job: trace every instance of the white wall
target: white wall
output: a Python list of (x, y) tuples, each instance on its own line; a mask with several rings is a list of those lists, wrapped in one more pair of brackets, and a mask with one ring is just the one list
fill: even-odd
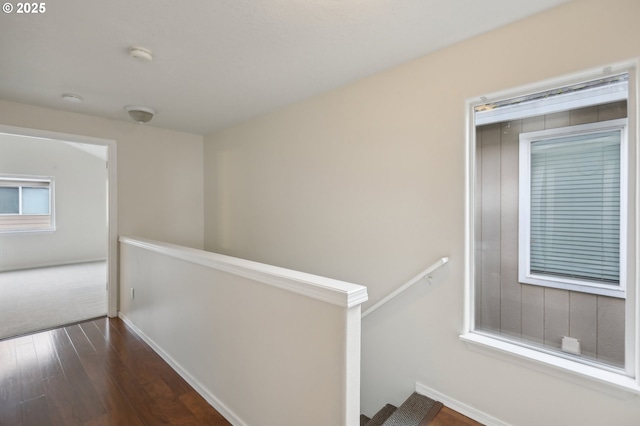
[(0, 135), (0, 173), (26, 175), (49, 176), (54, 177), (54, 187), (56, 230), (52, 232), (0, 234), (0, 246), (4, 251), (5, 256), (0, 257), (0, 270), (16, 269), (105, 259), (107, 250), (106, 206), (107, 174), (105, 161), (62, 142), (6, 135)]
[(635, 0), (576, 1), (327, 94), (275, 112), (205, 138), (205, 245), (206, 249), (368, 285), (371, 304), (441, 256), (449, 255), (452, 261), (434, 276), (433, 286), (421, 285), (366, 319), (363, 324), (362, 410), (370, 415), (386, 402), (399, 403), (414, 389), (416, 380), (450, 397), (508, 423), (518, 425), (556, 424), (560, 425), (637, 424), (640, 408), (637, 398), (621, 399), (471, 351), (457, 337), (463, 329), (464, 260), (465, 104), (466, 99), (640, 56), (639, 2)]
[(202, 136), (166, 130), (124, 121), (118, 121), (21, 104), (0, 100), (0, 124), (35, 129), (115, 140), (117, 144), (118, 200), (118, 233), (152, 238), (196, 248), (203, 248), (203, 191)]

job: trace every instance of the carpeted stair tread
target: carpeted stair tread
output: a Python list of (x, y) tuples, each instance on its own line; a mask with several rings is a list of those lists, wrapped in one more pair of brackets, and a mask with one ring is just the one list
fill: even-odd
[(398, 409), (394, 411), (391, 415), (382, 425), (385, 426), (419, 426), (425, 417), (429, 414), (428, 418), (432, 419), (442, 406), (443, 405), (427, 397), (414, 392)]
[(366, 424), (365, 426), (382, 426), (384, 423), (398, 408), (391, 404), (386, 404), (383, 408), (378, 411)]
[(367, 416), (363, 414), (361, 414), (360, 417), (360, 426), (366, 426), (366, 425), (371, 419)]

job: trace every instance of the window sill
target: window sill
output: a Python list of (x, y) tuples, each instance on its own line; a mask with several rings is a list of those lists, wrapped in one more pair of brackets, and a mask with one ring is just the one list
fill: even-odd
[(602, 369), (531, 349), (476, 333), (470, 332), (459, 337), (470, 349), (547, 374), (596, 390), (621, 398), (627, 398), (634, 395), (640, 394), (640, 386), (635, 379), (619, 373)]

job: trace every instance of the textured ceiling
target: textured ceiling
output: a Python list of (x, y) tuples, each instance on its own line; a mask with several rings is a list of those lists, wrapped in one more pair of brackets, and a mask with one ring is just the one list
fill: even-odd
[[(150, 125), (201, 134), (206, 134), (296, 101), (327, 91), (565, 2), (566, 0), (142, 0), (58, 0), (45, 3), (46, 11), (40, 14), (3, 13), (0, 17), (0, 99), (56, 108), (120, 120), (129, 120), (124, 105), (148, 105), (158, 111)], [(147, 64), (128, 57), (128, 47), (139, 44), (153, 51), (155, 59)], [(77, 104), (62, 101), (62, 93), (73, 93), (84, 97), (84, 102)]]

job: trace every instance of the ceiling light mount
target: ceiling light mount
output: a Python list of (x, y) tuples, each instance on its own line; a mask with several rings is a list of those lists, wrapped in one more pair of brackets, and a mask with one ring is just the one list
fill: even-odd
[(129, 55), (131, 58), (145, 62), (150, 62), (153, 60), (153, 56), (152, 52), (148, 49), (138, 46), (133, 46), (129, 48)]
[(148, 107), (140, 106), (126, 106), (125, 109), (133, 120), (139, 123), (146, 123), (150, 121), (156, 113), (154, 109)]

